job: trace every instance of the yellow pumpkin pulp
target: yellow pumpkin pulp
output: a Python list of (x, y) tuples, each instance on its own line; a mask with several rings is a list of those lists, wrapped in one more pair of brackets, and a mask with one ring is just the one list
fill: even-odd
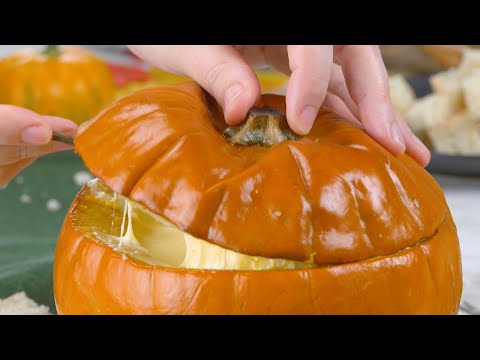
[(77, 230), (90, 238), (105, 244), (135, 261), (150, 265), (158, 265), (171, 268), (203, 269), (218, 270), (261, 270), (300, 269), (316, 266), (311, 262), (307, 262), (251, 256), (226, 249), (183, 232), (164, 218), (152, 212), (139, 203), (115, 193), (99, 180), (96, 179), (89, 183), (79, 197), (77, 205), (72, 214)]

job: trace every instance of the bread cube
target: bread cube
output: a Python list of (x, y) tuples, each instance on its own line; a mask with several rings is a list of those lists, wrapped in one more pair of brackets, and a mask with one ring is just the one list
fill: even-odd
[(461, 78), (457, 69), (451, 69), (446, 71), (437, 73), (433, 75), (429, 78), (430, 85), (434, 93), (446, 95), (450, 97), (456, 108), (462, 109), (465, 107), (465, 103), (464, 98)]
[(480, 70), (472, 72), (470, 76), (462, 80), (462, 86), (463, 94), (465, 101), (466, 107), (468, 111), (476, 115), (480, 116)]
[(443, 122), (446, 122), (453, 114), (459, 110), (458, 106), (452, 98), (447, 95), (439, 94), (430, 94), (417, 100), (411, 108), (405, 113), (405, 118), (409, 126), (416, 135), (423, 137), (425, 130)]
[(469, 76), (473, 71), (480, 68), (480, 49), (473, 49), (469, 48), (469, 49), (464, 50), (461, 63), (458, 68), (459, 73), (460, 77), (464, 78)]
[(416, 98), (414, 91), (408, 83), (403, 75), (398, 74), (392, 76), (389, 78), (390, 90), (390, 96), (394, 107), (397, 112), (403, 115), (409, 110), (414, 103)]
[(450, 119), (447, 122), (439, 124), (431, 128), (426, 130), (428, 138), (435, 152), (451, 155), (480, 155), (480, 117), (468, 112), (462, 112), (455, 115)]

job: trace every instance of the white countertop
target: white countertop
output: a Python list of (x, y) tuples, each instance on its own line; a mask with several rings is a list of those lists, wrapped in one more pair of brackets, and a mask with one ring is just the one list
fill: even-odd
[(446, 198), (456, 224), (461, 248), (464, 285), (462, 301), (478, 308), (477, 312), (480, 314), (480, 207), (480, 178), (468, 178), (440, 175), (435, 175), (435, 177), (444, 190)]

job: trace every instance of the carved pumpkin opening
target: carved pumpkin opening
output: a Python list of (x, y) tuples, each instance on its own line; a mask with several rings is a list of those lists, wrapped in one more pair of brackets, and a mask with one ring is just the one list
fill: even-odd
[(183, 232), (170, 222), (147, 209), (141, 204), (115, 193), (98, 179), (89, 182), (79, 196), (77, 205), (72, 212), (72, 216), (76, 230), (95, 241), (108, 245), (112, 249), (125, 255), (134, 261), (150, 265), (157, 265), (165, 267), (204, 270), (274, 270), (297, 269), (316, 267), (310, 260), (305, 262), (283, 259), (274, 259), (257, 256), (251, 256), (226, 249)]

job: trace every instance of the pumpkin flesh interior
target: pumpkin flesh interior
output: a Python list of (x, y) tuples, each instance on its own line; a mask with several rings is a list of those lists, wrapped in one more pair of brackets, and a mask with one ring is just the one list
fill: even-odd
[(78, 203), (72, 211), (72, 217), (75, 228), (84, 235), (89, 238), (104, 244), (134, 261), (150, 265), (156, 265), (171, 268), (180, 268), (204, 270), (274, 270), (297, 269), (316, 267), (311, 260), (306, 262), (283, 259), (275, 259), (257, 256), (251, 256), (226, 249), (201, 239), (196, 238), (184, 232), (162, 217), (152, 212), (141, 204), (118, 194), (109, 188), (98, 178), (88, 183), (78, 197)]

